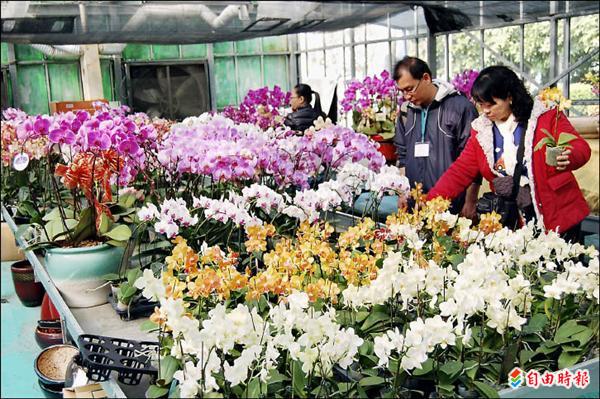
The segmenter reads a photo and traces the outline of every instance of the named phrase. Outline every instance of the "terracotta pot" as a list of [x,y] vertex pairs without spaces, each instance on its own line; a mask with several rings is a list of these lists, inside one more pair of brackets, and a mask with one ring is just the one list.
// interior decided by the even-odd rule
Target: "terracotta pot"
[[45,294],[42,302],[40,320],[56,320],[60,319],[60,315],[49,298],[48,294]]
[[42,302],[43,297],[45,293],[45,289],[41,283],[35,281],[34,271],[28,260],[22,260],[11,265],[11,272],[13,281],[17,295],[24,306],[29,307],[39,306]]
[[48,347],[54,345],[62,344],[62,328],[45,328],[38,326],[35,331],[35,339],[39,346],[43,349]]

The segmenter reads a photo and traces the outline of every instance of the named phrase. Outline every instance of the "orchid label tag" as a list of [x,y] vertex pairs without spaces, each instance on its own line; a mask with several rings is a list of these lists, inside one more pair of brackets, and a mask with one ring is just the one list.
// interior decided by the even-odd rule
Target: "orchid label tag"
[[22,171],[26,169],[29,163],[29,158],[28,154],[24,153],[20,153],[15,156],[13,160],[13,168],[18,171]]

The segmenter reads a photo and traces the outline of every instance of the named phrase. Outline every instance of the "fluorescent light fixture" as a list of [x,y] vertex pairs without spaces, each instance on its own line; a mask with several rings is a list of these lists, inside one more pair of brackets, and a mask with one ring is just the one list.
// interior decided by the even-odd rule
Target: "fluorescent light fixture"
[[256,21],[244,29],[243,31],[248,32],[266,32],[274,29],[280,26],[290,20],[289,18],[263,18],[255,20]]

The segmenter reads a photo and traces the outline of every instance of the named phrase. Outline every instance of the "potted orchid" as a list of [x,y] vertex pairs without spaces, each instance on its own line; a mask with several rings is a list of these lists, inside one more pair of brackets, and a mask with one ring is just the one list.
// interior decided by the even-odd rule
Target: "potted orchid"
[[68,304],[74,307],[95,306],[106,302],[108,286],[100,288],[104,282],[101,276],[118,271],[123,253],[131,235],[131,231],[127,224],[133,221],[130,216],[135,211],[132,207],[135,200],[131,195],[113,195],[114,186],[124,185],[132,181],[145,164],[144,146],[155,139],[155,132],[152,126],[138,125],[126,115],[126,109],[99,109],[93,114],[84,111],[72,112],[50,116],[41,115],[26,118],[18,128],[25,136],[36,134],[47,137],[50,144],[49,165],[52,198],[50,210],[43,217],[43,223],[35,225],[38,233],[31,248],[46,247],[46,268]]
[[403,98],[399,95],[395,84],[388,71],[384,70],[379,76],[368,76],[361,81],[355,80],[350,81],[344,93],[344,98],[341,102],[342,114],[352,112],[353,129],[369,136],[374,140],[381,143],[380,150],[389,162],[395,159],[395,147],[389,142],[394,138],[396,118]]
[[546,164],[550,166],[557,166],[557,157],[561,155],[565,150],[572,147],[568,143],[576,139],[575,135],[569,133],[563,132],[559,134],[557,131],[558,127],[558,119],[561,112],[571,106],[571,101],[565,98],[558,87],[544,89],[540,94],[540,99],[550,106],[555,107],[557,111],[556,114],[555,128],[553,133],[548,132],[545,128],[541,130],[546,136],[539,141],[534,148],[535,152],[541,149],[545,146],[546,150]]
[[284,120],[283,109],[289,105],[291,93],[283,91],[279,86],[275,85],[272,90],[267,86],[261,88],[248,91],[241,104],[236,108],[229,106],[224,109],[222,114],[227,117],[238,123],[249,123],[257,126],[264,130],[271,128],[275,128],[282,125]]

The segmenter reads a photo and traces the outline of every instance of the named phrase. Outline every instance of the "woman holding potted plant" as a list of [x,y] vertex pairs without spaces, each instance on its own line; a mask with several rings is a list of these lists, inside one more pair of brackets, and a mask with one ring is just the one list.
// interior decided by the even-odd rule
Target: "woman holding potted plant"
[[[492,66],[481,71],[472,88],[472,96],[482,111],[482,115],[473,121],[471,136],[462,154],[441,178],[429,193],[428,198],[440,196],[455,198],[480,174],[489,181],[494,194],[486,193],[478,204],[479,210],[493,210],[502,215],[507,224],[514,228],[523,218],[527,220],[536,219],[544,225],[547,230],[558,230],[566,240],[575,241],[579,239],[581,221],[588,215],[589,209],[572,172],[585,164],[590,158],[591,150],[588,144],[575,130],[562,111],[569,104],[556,89],[546,89],[533,101],[523,83],[512,70],[503,66]],[[555,162],[551,162],[545,147],[563,147]],[[507,216],[511,214],[516,215],[514,219]]]

